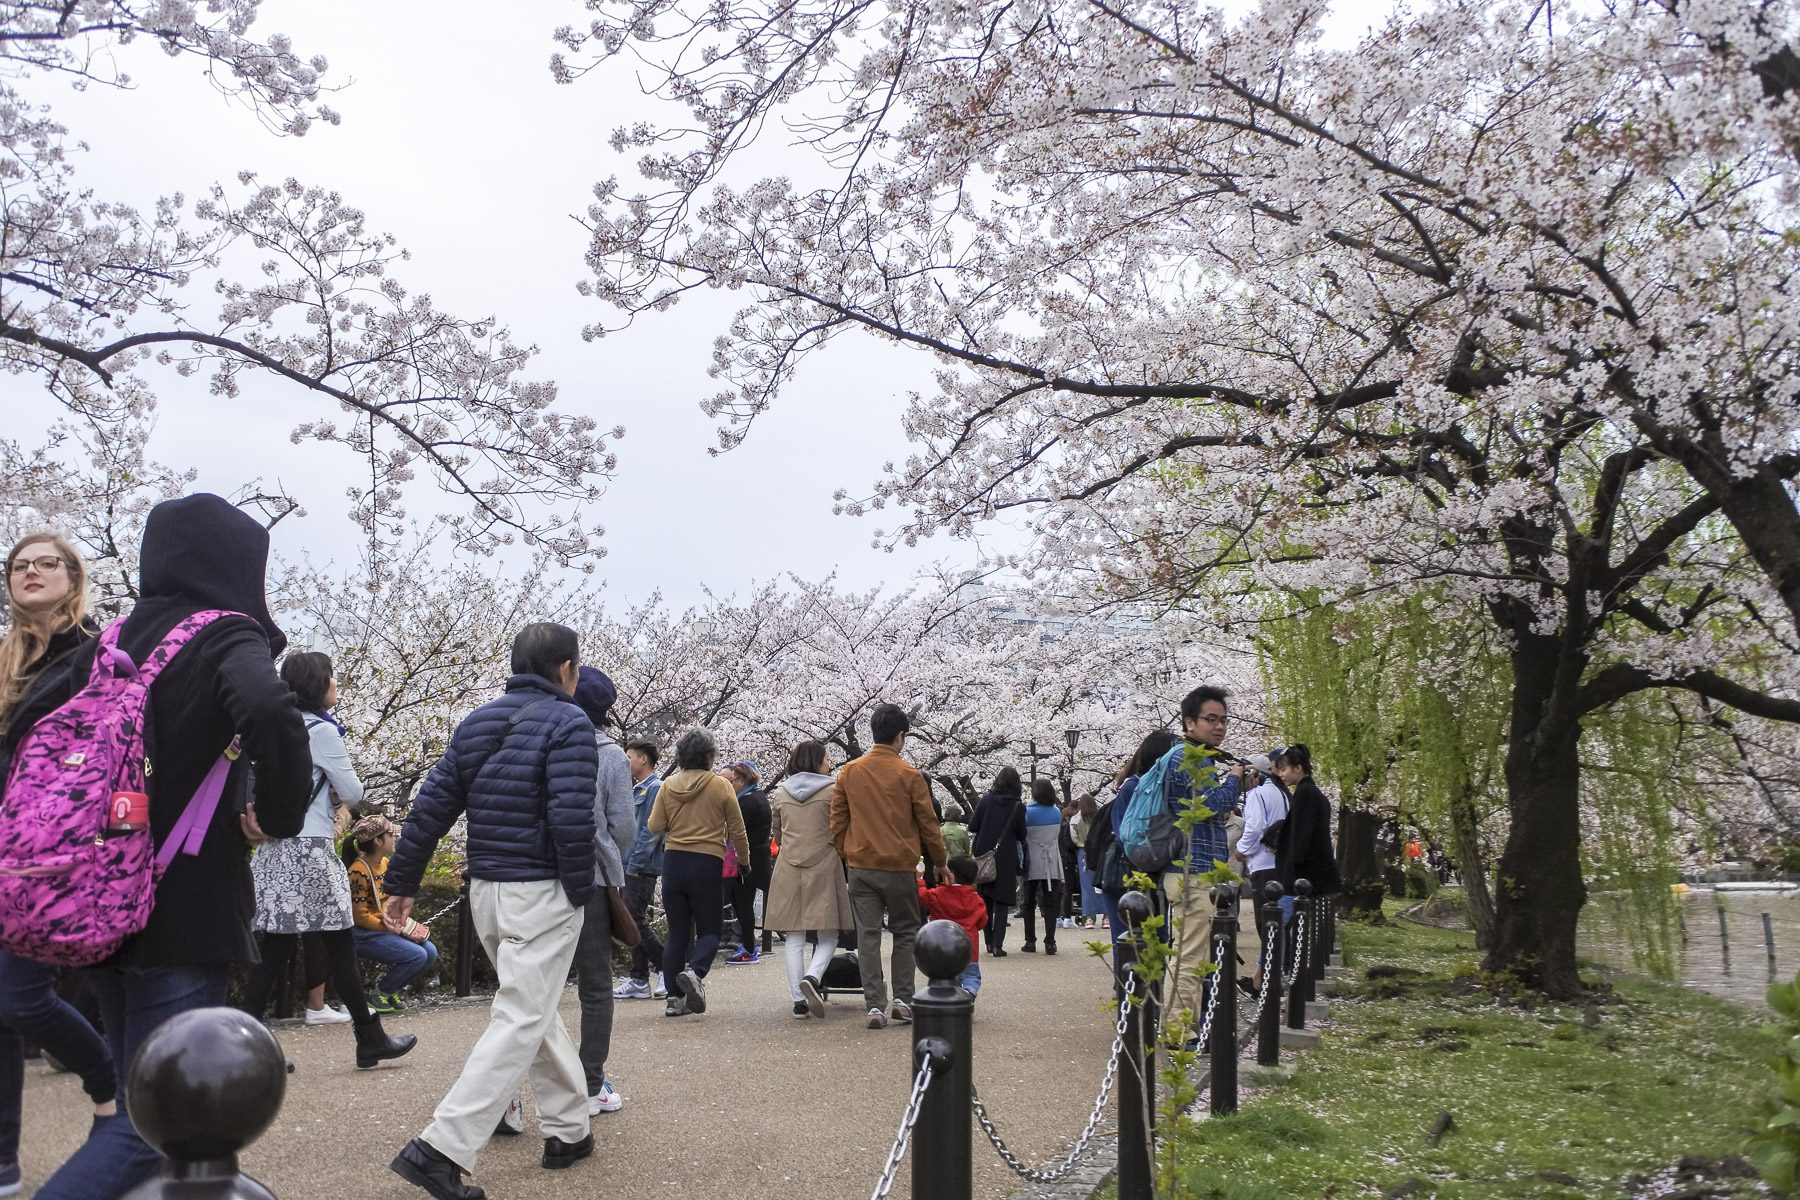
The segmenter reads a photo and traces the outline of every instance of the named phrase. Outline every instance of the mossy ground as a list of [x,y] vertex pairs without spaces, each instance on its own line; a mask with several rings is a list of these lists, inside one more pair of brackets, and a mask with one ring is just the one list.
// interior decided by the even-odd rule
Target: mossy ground
[[[1301,1056],[1292,1081],[1246,1097],[1237,1116],[1187,1124],[1179,1137],[1183,1195],[1201,1200],[1303,1200],[1387,1195],[1472,1200],[1506,1197],[1682,1197],[1687,1200],[1752,1194],[1759,1186],[1737,1173],[1757,1096],[1773,1082],[1767,1066],[1778,1047],[1760,1014],[1670,985],[1622,979],[1579,1005],[1516,1005],[1479,982],[1472,935],[1397,920],[1384,927],[1345,925],[1341,937],[1356,983],[1331,1002],[1331,1023],[1321,1048]],[[1454,1123],[1435,1148],[1427,1144],[1434,1125],[1446,1111]]]

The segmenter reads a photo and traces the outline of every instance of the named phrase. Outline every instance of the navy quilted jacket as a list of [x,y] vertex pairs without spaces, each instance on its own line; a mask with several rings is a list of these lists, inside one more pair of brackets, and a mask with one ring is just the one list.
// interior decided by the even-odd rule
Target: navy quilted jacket
[[[598,768],[594,732],[588,717],[553,683],[537,675],[513,675],[502,696],[475,710],[460,723],[445,754],[432,768],[411,807],[384,880],[387,894],[414,897],[431,854],[458,817],[467,814],[467,859],[470,878],[498,882],[561,881],[569,900],[579,908],[595,893],[595,801]],[[541,701],[511,725],[514,714],[533,701]]]

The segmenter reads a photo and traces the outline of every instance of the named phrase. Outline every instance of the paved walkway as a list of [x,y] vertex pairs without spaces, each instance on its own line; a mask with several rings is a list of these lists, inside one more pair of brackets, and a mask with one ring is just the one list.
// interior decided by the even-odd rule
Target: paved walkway
[[[623,1111],[595,1119],[597,1157],[565,1172],[542,1171],[536,1133],[491,1142],[474,1177],[495,1200],[623,1194],[744,1199],[865,1200],[888,1150],[911,1082],[907,1028],[867,1030],[858,996],[836,996],[825,1020],[792,1018],[780,945],[757,966],[717,967],[710,979],[706,1015],[667,1020],[660,1001],[619,1002],[610,1075],[626,1101]],[[416,1200],[423,1195],[385,1170],[395,1151],[424,1126],[486,1022],[486,1006],[468,1000],[388,1018],[390,1031],[417,1033],[421,1046],[399,1063],[357,1072],[349,1027],[283,1027],[277,1033],[296,1068],[277,1124],[245,1155],[245,1167],[285,1200]],[[1091,1107],[1112,1035],[1106,966],[1086,953],[1083,942],[1102,934],[1065,930],[1058,957],[1012,953],[1002,961],[986,960],[975,1026],[975,1082],[1008,1143],[1030,1163],[1059,1155],[1079,1132]],[[23,1155],[27,1195],[85,1134],[88,1110],[76,1080],[31,1063],[26,1084]],[[976,1129],[975,1196],[993,1200],[1023,1191]],[[572,989],[561,1006],[571,1032],[579,1027]],[[909,1164],[903,1164],[893,1196],[909,1196]]]

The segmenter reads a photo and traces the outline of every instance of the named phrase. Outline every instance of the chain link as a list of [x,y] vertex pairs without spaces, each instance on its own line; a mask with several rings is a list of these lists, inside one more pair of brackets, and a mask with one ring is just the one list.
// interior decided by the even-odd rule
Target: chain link
[[912,1132],[919,1117],[923,1099],[935,1071],[929,1055],[922,1058],[895,1140],[869,1200],[883,1200],[891,1191],[899,1165],[906,1153]]
[[[1280,977],[1280,970],[1270,971],[1266,962],[1263,971],[1263,984],[1254,1009],[1249,1017],[1248,1026],[1253,1030],[1258,1028],[1261,1016]],[[1277,930],[1277,924],[1272,922],[1263,932],[1263,946],[1271,946]]]
[[1285,988],[1291,989],[1300,971],[1304,969],[1307,931],[1307,914],[1303,911],[1296,915],[1293,938],[1296,949],[1293,958],[1293,966],[1286,974],[1283,983]]
[[1214,943],[1212,960],[1217,968],[1213,976],[1214,985],[1210,990],[1208,1001],[1196,1040],[1199,1045],[1204,1046],[1208,1043],[1222,985],[1220,982],[1221,976],[1231,979],[1231,986],[1235,986],[1235,971],[1230,969],[1236,964],[1225,964],[1226,940],[1221,938]]
[[1008,1148],[975,1090],[971,1089],[972,1105],[978,1124],[1002,1160],[1021,1177],[1036,1183],[1050,1183],[1059,1180],[1069,1173],[1088,1156],[1090,1143],[1104,1116],[1106,1105],[1113,1087],[1128,1028],[1128,1014],[1137,984],[1136,975],[1128,973],[1107,1067],[1103,1076],[1093,1108],[1085,1127],[1065,1157],[1053,1167],[1035,1169],[1027,1166]]

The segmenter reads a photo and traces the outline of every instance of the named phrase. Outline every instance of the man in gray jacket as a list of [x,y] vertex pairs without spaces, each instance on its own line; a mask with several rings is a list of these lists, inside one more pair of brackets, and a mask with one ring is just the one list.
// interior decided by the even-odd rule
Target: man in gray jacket
[[610,710],[616,698],[616,689],[607,675],[592,666],[582,666],[574,698],[595,726],[598,769],[595,807],[596,823],[597,891],[588,905],[575,957],[581,1018],[579,1054],[586,1076],[589,1116],[617,1111],[623,1104],[605,1075],[614,1018],[614,990],[611,937],[611,911],[607,888],[622,888],[626,882],[623,851],[632,845],[637,829],[631,774],[625,751],[607,731]]

